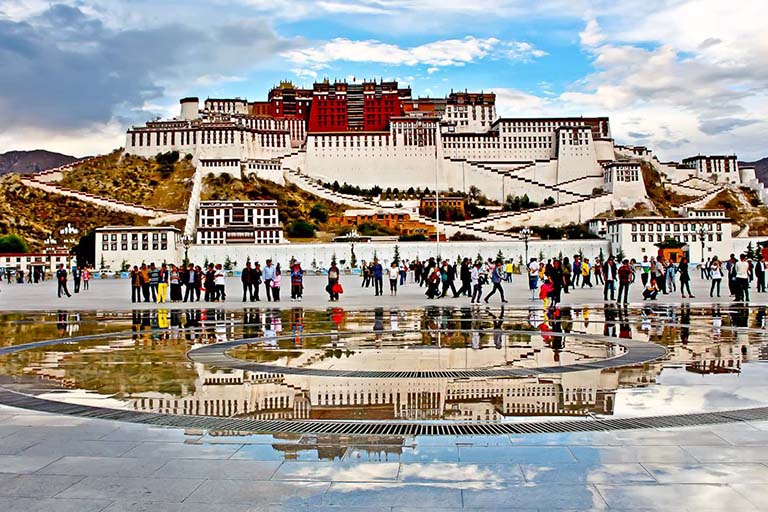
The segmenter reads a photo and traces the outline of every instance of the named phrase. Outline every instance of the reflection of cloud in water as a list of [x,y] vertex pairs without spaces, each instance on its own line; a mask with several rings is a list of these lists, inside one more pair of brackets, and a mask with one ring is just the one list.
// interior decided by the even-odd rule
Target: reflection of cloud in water
[[617,391],[614,412],[615,416],[626,416],[676,414],[756,407],[768,405],[768,365],[758,364],[744,364],[740,374],[702,375],[677,368],[668,368],[664,370],[657,381],[657,385],[643,388],[621,389]]

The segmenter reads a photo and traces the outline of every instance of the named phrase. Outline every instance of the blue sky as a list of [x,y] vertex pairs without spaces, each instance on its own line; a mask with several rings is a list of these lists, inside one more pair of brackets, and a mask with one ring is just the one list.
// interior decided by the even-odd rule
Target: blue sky
[[473,2],[446,0],[178,0],[168,1],[132,0],[0,0],[0,119],[0,151],[41,147],[78,155],[101,153],[122,145],[125,127],[159,116],[175,116],[180,96],[241,96],[252,100],[264,98],[270,86],[285,78],[309,86],[315,78],[395,78],[421,96],[443,96],[453,89],[496,91],[498,112],[504,116],[609,115],[617,143],[649,145],[664,161],[702,153],[736,153],[745,160],[763,157],[768,84],[768,37],[762,26],[762,1],[744,0],[732,5],[718,0],[537,0],[485,0]]

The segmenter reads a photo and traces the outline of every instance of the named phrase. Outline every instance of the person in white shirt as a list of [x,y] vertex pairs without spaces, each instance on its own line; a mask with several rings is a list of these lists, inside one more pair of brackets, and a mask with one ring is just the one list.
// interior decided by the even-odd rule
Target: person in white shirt
[[399,267],[398,267],[397,263],[393,262],[388,272],[389,281],[390,287],[390,296],[397,296],[397,288],[398,280],[400,273]]
[[214,300],[224,301],[226,297],[225,288],[225,273],[223,269],[221,264],[217,264],[215,268],[214,279],[215,291]]
[[711,280],[710,293],[710,297],[714,297],[712,296],[716,289],[717,297],[720,297],[720,292],[721,284],[723,276],[723,269],[719,260],[716,256],[711,259],[709,265],[708,274]]
[[735,293],[737,301],[749,302],[750,299],[749,294],[749,277],[750,265],[745,254],[741,254],[739,260],[735,264],[735,280],[736,288]]
[[471,303],[475,303],[479,304],[482,297],[481,267],[481,263],[477,262],[472,268],[470,272],[470,284],[471,282],[473,293],[472,291]]
[[538,287],[538,283],[540,268],[539,262],[535,258],[531,258],[529,262],[527,267],[528,271],[529,283],[529,289],[531,293],[531,300],[535,300],[535,292]]

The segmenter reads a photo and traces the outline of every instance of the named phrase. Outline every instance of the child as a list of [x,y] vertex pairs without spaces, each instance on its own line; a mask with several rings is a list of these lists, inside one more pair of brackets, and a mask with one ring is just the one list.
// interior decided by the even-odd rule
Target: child
[[643,299],[645,300],[649,299],[652,300],[656,300],[659,290],[656,280],[653,276],[643,292]]
[[273,279],[271,284],[272,290],[272,297],[274,302],[280,302],[280,287],[282,279],[281,271],[276,269],[275,276]]

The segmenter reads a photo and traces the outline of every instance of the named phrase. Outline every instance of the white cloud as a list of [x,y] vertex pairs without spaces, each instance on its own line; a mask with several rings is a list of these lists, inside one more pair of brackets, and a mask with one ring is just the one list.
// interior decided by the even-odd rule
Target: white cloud
[[295,68],[291,70],[296,76],[302,78],[317,79],[318,75],[317,71],[309,69],[301,68]]
[[504,57],[516,60],[530,60],[547,54],[528,42],[503,42],[496,38],[477,38],[470,35],[460,39],[440,40],[410,47],[404,47],[375,40],[352,40],[344,38],[336,38],[317,46],[291,50],[282,53],[283,57],[295,64],[317,70],[325,68],[332,62],[365,62],[389,65],[403,65],[408,66],[429,65],[428,73],[436,72],[439,66],[460,66],[489,57]]
[[227,83],[243,82],[246,81],[246,77],[234,75],[212,74],[205,74],[198,77],[195,81],[196,84],[203,86],[209,86],[222,84]]
[[441,69],[438,67],[431,67],[427,68],[427,74],[432,74],[437,72]]

